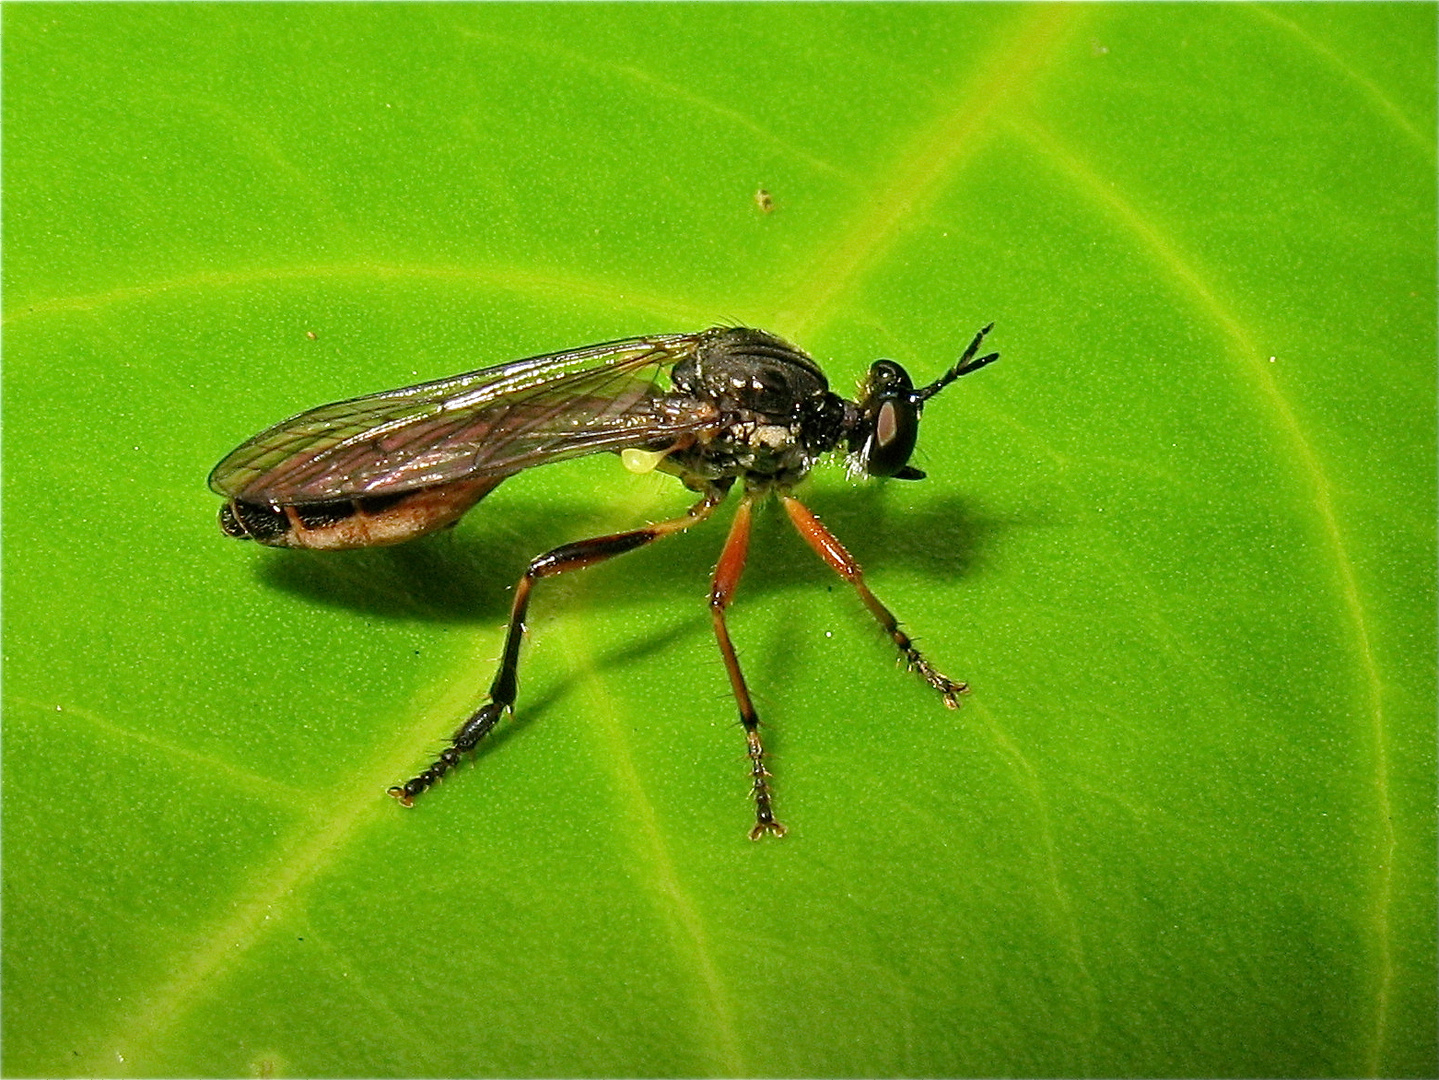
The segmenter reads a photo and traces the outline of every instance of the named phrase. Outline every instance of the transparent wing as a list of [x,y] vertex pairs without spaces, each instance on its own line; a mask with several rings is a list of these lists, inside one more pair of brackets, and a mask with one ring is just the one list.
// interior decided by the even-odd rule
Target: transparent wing
[[227,497],[281,505],[394,493],[470,477],[509,475],[532,466],[609,449],[665,443],[711,427],[718,417],[714,407],[668,391],[668,372],[695,349],[701,335],[689,334],[627,339],[512,362],[442,380],[326,405],[297,415],[251,438],[223,459],[209,477],[212,490]]

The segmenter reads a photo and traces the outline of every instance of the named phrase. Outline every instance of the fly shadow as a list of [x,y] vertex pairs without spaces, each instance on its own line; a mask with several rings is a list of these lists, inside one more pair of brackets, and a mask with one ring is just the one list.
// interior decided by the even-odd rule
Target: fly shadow
[[[601,505],[570,505],[562,515],[551,505],[512,500],[475,523],[401,545],[345,551],[265,550],[257,574],[266,585],[316,603],[382,619],[425,619],[447,624],[492,623],[508,614],[515,584],[531,559],[562,544],[644,525],[621,523]],[[1011,523],[988,514],[961,496],[945,496],[913,511],[894,507],[878,485],[815,492],[807,501],[869,574],[904,566],[934,581],[953,582],[983,571],[987,554]],[[547,596],[563,603],[564,582],[584,577],[586,604],[625,605],[638,596],[698,600],[697,616],[705,615],[703,600],[728,527],[724,503],[711,520],[600,565],[537,583],[536,604],[550,606]],[[773,499],[757,506],[754,534],[737,602],[802,585],[828,587],[844,584],[794,533]]]
[[[517,499],[490,506],[493,511],[461,532],[451,530],[402,546],[341,552],[267,551],[259,574],[267,584],[305,599],[380,618],[426,619],[454,624],[496,623],[508,615],[515,583],[530,559],[561,544],[624,528],[607,506],[570,506],[562,516],[552,506]],[[954,582],[983,572],[988,557],[1014,522],[988,515],[960,496],[943,496],[914,511],[895,507],[879,484],[815,492],[807,501],[870,573],[904,566],[935,582]],[[609,609],[633,604],[636,597],[673,597],[682,612],[657,624],[650,619],[595,659],[602,669],[627,667],[674,648],[678,639],[709,634],[710,615],[705,599],[728,525],[721,506],[719,521],[701,522],[688,531],[602,564],[539,583],[539,611],[565,604],[564,582],[584,577],[584,604]],[[735,601],[815,585],[838,594],[835,602],[860,607],[847,585],[800,540],[773,499],[759,505],[746,571]],[[456,757],[455,766],[473,767],[552,712],[574,688],[573,676],[549,681],[485,735],[473,751]],[[723,680],[716,672],[714,716],[724,716],[732,708],[721,703]],[[771,730],[771,745],[783,749],[783,735]],[[923,611],[905,612],[922,625]]]

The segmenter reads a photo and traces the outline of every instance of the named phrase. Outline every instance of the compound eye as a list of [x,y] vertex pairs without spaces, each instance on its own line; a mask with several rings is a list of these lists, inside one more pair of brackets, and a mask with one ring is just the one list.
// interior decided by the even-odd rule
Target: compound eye
[[917,436],[919,413],[918,406],[907,396],[889,396],[879,401],[874,417],[874,428],[866,447],[865,468],[870,475],[881,477],[893,476],[906,466],[913,451]]

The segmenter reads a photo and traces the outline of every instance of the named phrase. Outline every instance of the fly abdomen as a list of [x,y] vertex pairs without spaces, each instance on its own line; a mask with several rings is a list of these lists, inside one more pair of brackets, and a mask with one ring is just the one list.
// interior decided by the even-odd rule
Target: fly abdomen
[[254,540],[268,546],[333,550],[397,544],[453,524],[506,476],[495,476],[349,500],[335,500],[276,506],[233,498],[220,509],[220,527],[227,536]]
[[291,525],[284,508],[232,500],[221,506],[219,517],[220,526],[225,535],[239,539],[253,539],[262,543],[287,546],[281,538],[289,531]]

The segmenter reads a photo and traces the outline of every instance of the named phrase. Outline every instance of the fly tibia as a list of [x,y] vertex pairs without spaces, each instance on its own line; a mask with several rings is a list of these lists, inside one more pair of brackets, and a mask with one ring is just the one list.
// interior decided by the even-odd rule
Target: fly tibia
[[451,739],[452,745],[444,749],[429,767],[404,784],[390,787],[388,793],[406,807],[410,807],[418,796],[435,784],[460,763],[462,754],[473,750],[495,725],[505,710],[505,706],[490,701],[478,710],[457,729]]

